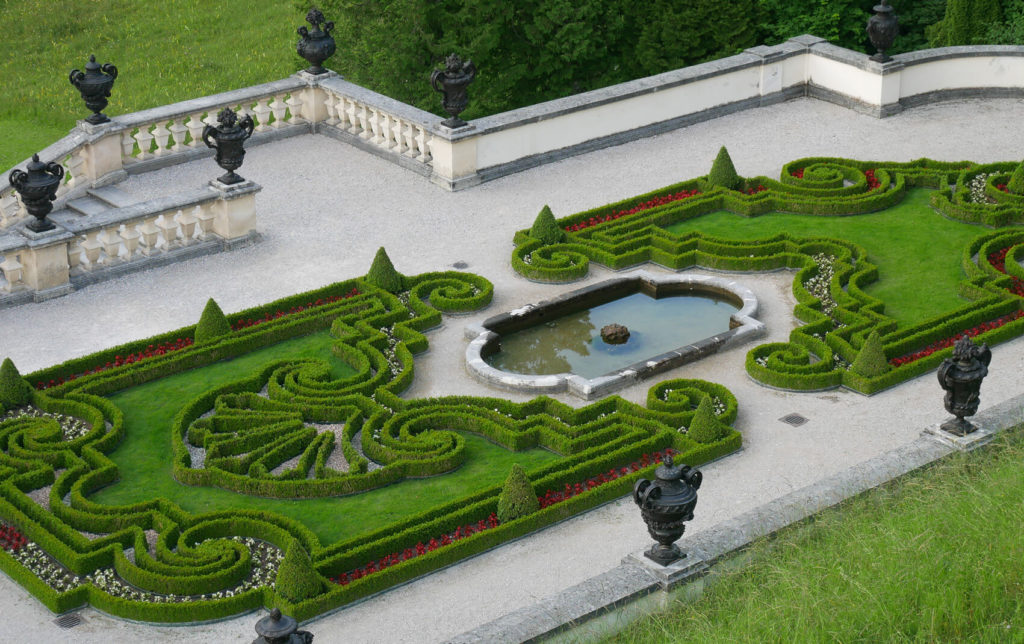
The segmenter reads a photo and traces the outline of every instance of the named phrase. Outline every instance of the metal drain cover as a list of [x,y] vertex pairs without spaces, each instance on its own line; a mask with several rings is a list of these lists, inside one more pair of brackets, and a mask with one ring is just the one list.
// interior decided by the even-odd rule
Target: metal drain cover
[[456,269],[464,269],[468,267],[468,263],[464,261],[456,261],[452,266]]
[[804,424],[810,420],[796,413],[792,413],[778,419],[783,422],[791,425],[796,427]]
[[54,623],[63,629],[69,629],[77,626],[81,624],[82,620],[79,614],[75,613],[70,613],[61,616],[55,619]]

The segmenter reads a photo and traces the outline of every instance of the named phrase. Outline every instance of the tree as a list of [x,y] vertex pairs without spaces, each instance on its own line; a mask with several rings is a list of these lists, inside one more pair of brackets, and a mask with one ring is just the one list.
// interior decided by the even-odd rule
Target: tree
[[28,404],[31,400],[31,385],[21,377],[11,358],[5,358],[0,368],[0,410],[11,409]]
[[714,161],[707,178],[707,182],[710,187],[720,186],[725,188],[734,190],[740,188],[741,180],[735,169],[730,156],[725,146],[722,146]]
[[877,332],[873,330],[865,341],[851,366],[852,371],[866,377],[874,377],[883,374],[892,369],[886,358],[883,345]]
[[530,230],[530,236],[541,241],[544,245],[554,244],[560,242],[564,239],[565,235],[564,231],[558,225],[549,206],[545,205],[537,216]]
[[323,582],[319,574],[314,567],[307,552],[297,540],[293,539],[287,548],[285,556],[278,570],[275,586],[276,593],[293,604],[320,594],[323,590]]
[[532,485],[519,464],[514,464],[503,486],[498,500],[497,515],[499,520],[503,523],[531,514],[539,509],[539,501]]
[[212,297],[207,303],[202,313],[194,334],[194,340],[196,344],[201,344],[210,342],[230,333],[231,329],[229,322],[219,306]]
[[404,290],[404,278],[394,267],[384,248],[380,247],[377,252],[366,278],[367,282],[390,293],[398,293]]
[[926,31],[932,46],[936,47],[962,45],[984,44],[991,26],[1002,23],[1002,8],[1000,0],[947,0],[944,18]]
[[703,396],[692,418],[686,435],[697,443],[705,444],[714,442],[722,438],[725,432],[725,428],[714,413],[710,396]]

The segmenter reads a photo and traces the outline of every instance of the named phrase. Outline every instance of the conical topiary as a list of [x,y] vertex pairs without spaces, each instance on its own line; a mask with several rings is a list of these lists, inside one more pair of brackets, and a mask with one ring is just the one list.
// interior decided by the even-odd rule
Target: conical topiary
[[1024,162],[1020,162],[1015,169],[1010,178],[1007,184],[1007,188],[1008,192],[1018,195],[1024,195]]
[[200,344],[212,341],[231,332],[231,327],[226,317],[221,309],[214,299],[210,298],[205,306],[195,330],[194,340],[196,344]]
[[867,377],[874,377],[885,373],[892,369],[885,356],[883,345],[877,332],[873,330],[866,340],[851,366],[851,370],[860,375]]
[[384,248],[382,246],[377,252],[370,269],[366,277],[367,282],[390,293],[398,293],[404,290],[404,278],[394,267]]
[[31,401],[31,387],[20,375],[14,364],[9,358],[5,358],[0,368],[0,410],[11,409],[27,404]]
[[497,517],[502,522],[507,522],[539,510],[539,502],[533,487],[520,465],[514,463],[504,484],[498,500]]
[[741,179],[735,169],[730,156],[725,146],[722,146],[714,161],[708,176],[707,181],[709,187],[720,186],[729,189],[735,190],[739,188],[741,183]]
[[724,427],[714,413],[710,396],[703,396],[692,418],[686,436],[699,443],[711,443],[720,439],[724,434]]
[[545,205],[537,216],[530,230],[530,236],[541,241],[544,245],[554,244],[560,242],[564,239],[565,235],[564,231],[559,227],[548,205]]
[[307,552],[298,541],[293,539],[288,548],[278,570],[275,586],[276,593],[293,604],[320,594],[323,590],[323,583],[319,574],[314,568]]

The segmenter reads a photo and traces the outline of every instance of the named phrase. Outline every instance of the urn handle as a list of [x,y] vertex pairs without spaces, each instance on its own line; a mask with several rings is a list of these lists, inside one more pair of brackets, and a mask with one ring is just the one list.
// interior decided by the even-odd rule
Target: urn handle
[[28,178],[28,174],[24,171],[20,169],[13,169],[9,175],[9,182],[11,186],[20,191],[24,183]]
[[72,85],[77,88],[80,82],[84,79],[85,75],[81,70],[77,69],[73,69],[69,74],[69,80]]
[[701,471],[685,465],[686,468],[681,476],[694,490],[698,490],[701,486],[703,475]]
[[112,64],[108,62],[102,65],[101,70],[103,72],[110,76],[112,80],[117,78],[118,72],[117,68]]
[[245,139],[250,138],[253,133],[254,129],[254,122],[250,114],[245,114],[245,116],[239,121],[239,125],[246,131]]
[[211,141],[211,136],[215,129],[212,125],[206,125],[203,130],[201,137],[204,143],[210,148],[216,149],[218,147],[214,141]]
[[438,70],[436,69],[432,71],[430,79],[430,83],[432,87],[436,91],[441,93],[445,93],[445,89],[440,83],[444,75],[444,70]]
[[642,509],[650,509],[650,500],[660,498],[661,494],[661,488],[652,484],[651,480],[641,479],[635,484],[633,494],[634,502]]

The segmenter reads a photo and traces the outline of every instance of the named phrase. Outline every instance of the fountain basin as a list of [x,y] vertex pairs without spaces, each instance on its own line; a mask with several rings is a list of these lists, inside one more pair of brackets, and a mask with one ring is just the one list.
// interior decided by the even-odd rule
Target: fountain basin
[[[467,325],[466,336],[471,341],[466,351],[466,368],[477,379],[497,388],[534,394],[567,391],[586,400],[602,397],[633,383],[764,335],[766,325],[752,317],[757,314],[758,302],[751,290],[730,278],[683,274],[659,275],[640,270],[623,276],[569,292],[558,297],[487,318],[482,324]],[[560,320],[579,325],[579,313],[598,310],[604,305],[632,298],[633,304],[626,303],[626,308],[647,310],[637,297],[639,293],[658,302],[672,300],[685,296],[731,303],[735,311],[720,320],[722,330],[698,339],[687,337],[685,332],[695,324],[680,317],[678,343],[647,342],[653,352],[649,355],[638,354],[622,348],[627,363],[602,372],[600,366],[614,363],[602,360],[570,367],[559,373],[518,373],[494,365],[505,361],[494,359],[501,349],[503,337],[510,345],[520,335],[544,326],[557,327]],[[630,343],[646,341],[643,332],[631,335]],[[583,352],[599,350],[600,336],[594,346],[582,347]],[[551,364],[560,364],[557,357]],[[623,322],[633,330],[633,324]]]

